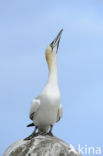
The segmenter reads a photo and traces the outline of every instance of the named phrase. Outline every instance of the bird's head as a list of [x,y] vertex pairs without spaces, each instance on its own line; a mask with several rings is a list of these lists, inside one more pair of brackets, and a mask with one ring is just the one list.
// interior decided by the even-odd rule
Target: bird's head
[[49,69],[50,69],[52,65],[56,60],[56,56],[58,49],[61,36],[63,30],[62,28],[54,40],[47,46],[46,51],[46,58],[48,65]]

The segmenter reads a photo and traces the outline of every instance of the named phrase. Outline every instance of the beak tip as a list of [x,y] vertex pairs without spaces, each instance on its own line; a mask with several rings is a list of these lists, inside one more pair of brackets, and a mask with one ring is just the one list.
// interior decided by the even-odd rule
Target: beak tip
[[58,50],[59,43],[63,30],[63,28],[62,28],[56,37],[52,42],[50,45],[52,48],[53,49],[57,44],[57,48]]
[[62,28],[59,33],[61,37],[62,31],[63,33],[63,28]]
[[63,28],[59,31],[62,33],[63,32]]

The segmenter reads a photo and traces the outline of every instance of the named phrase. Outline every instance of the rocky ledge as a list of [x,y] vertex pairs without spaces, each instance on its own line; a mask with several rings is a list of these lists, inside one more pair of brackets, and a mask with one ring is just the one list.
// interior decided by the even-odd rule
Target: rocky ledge
[[73,146],[67,144],[63,141],[56,137],[48,136],[41,136],[41,135],[36,137],[31,140],[20,140],[11,145],[5,152],[3,155],[4,156],[80,156],[80,154],[75,150]]

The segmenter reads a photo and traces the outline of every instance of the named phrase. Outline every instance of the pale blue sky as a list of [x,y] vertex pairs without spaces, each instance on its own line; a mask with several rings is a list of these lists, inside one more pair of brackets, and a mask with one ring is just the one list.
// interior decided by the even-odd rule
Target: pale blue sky
[[103,0],[69,0],[57,1],[53,0],[51,1],[47,0],[43,1],[39,0],[14,0],[7,0],[3,1],[0,1],[0,107],[0,124],[1,122],[0,131],[0,155],[2,155],[3,151],[12,143],[29,135],[33,130],[33,128],[26,128],[26,125],[31,122],[28,117],[31,101],[36,96],[41,92],[45,85],[47,79],[48,73],[47,65],[45,59],[45,47],[52,41],[62,27],[64,30],[61,40],[58,53],[58,62],[59,84],[61,90],[63,109],[64,107],[64,115],[61,121],[57,124],[55,126],[53,130],[54,135],[73,145],[77,148],[78,144],[92,146],[101,146],[103,151]]

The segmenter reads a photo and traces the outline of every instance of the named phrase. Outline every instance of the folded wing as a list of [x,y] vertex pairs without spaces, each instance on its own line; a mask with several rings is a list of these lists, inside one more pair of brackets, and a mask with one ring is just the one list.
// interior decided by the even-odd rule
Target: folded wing
[[40,106],[40,99],[34,99],[33,98],[32,103],[30,110],[29,117],[32,121],[33,119],[34,113],[37,112]]

